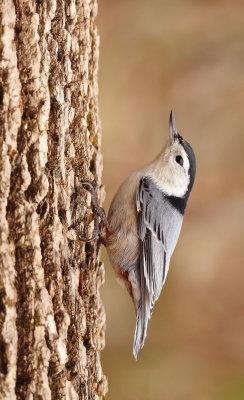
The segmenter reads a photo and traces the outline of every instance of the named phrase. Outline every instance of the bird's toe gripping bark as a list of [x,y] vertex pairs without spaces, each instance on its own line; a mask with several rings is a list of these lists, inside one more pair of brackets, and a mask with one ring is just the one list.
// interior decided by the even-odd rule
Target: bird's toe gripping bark
[[98,185],[97,185],[96,181],[91,182],[87,181],[81,181],[81,184],[88,187],[91,194],[91,203],[93,211],[94,217],[94,229],[93,234],[91,238],[86,238],[81,235],[80,231],[78,239],[84,242],[90,242],[99,239],[101,243],[105,244],[105,228],[107,228],[108,224],[106,214],[104,210],[99,204],[97,196]]

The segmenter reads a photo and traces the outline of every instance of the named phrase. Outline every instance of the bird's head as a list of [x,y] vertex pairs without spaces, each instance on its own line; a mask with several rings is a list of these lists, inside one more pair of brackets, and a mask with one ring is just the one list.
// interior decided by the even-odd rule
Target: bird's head
[[160,172],[157,171],[160,176],[160,180],[162,188],[167,195],[184,198],[188,198],[194,182],[196,169],[196,162],[194,152],[190,145],[177,131],[175,118],[173,113],[171,110],[169,122],[169,139],[166,147],[158,159],[161,165]]

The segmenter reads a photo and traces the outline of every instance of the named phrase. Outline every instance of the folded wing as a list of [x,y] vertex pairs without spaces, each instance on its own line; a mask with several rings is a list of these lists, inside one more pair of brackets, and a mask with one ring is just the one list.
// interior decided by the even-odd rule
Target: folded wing
[[135,358],[137,358],[139,351],[143,346],[147,333],[147,329],[154,305],[160,294],[168,272],[170,259],[178,239],[182,223],[183,217],[172,205],[168,198],[158,186],[156,182],[149,176],[141,177],[136,197],[136,202],[138,221],[138,226],[140,245],[139,276],[141,297],[137,309],[137,319],[133,351]]

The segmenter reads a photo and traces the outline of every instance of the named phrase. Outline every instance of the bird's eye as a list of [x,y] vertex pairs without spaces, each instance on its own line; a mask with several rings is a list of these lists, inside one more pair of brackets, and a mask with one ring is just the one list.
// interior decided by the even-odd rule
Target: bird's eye
[[175,159],[177,163],[181,165],[182,167],[183,165],[183,160],[182,156],[178,155],[177,155]]

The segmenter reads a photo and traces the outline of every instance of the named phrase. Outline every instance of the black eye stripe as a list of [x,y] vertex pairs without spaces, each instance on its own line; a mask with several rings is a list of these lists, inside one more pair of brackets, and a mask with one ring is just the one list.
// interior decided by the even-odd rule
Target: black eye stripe
[[175,159],[177,163],[181,165],[182,167],[183,165],[183,160],[182,156],[178,155],[177,155]]

